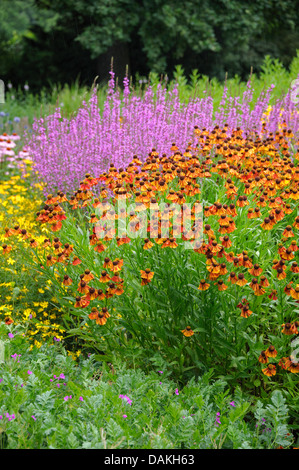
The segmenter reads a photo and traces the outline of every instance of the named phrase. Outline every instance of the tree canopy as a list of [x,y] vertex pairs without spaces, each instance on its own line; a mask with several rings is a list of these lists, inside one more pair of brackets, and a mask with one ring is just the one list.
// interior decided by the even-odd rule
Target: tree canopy
[[298,13],[298,0],[194,0],[87,0],[2,0],[0,15],[0,44],[1,78],[19,83],[27,81],[36,89],[54,82],[72,82],[79,76],[82,83],[90,84],[97,74],[101,80],[108,80],[108,68],[112,54],[117,73],[123,75],[127,63],[131,74],[147,75],[150,71],[171,75],[175,65],[181,64],[188,74],[195,68],[202,74],[223,79],[227,71],[230,76],[237,74],[243,78],[248,76],[251,66],[258,72],[266,54],[279,59],[285,66],[289,65],[299,46]]

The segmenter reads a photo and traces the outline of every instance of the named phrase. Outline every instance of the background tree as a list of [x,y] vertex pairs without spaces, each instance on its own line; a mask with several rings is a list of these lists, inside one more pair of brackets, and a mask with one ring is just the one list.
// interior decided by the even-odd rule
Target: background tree
[[130,74],[146,75],[151,71],[172,76],[175,65],[181,64],[188,75],[195,68],[202,74],[223,79],[227,71],[230,77],[237,74],[246,79],[252,66],[258,72],[266,54],[278,59],[287,67],[299,48],[298,11],[298,1],[281,0],[183,0],[179,2],[175,0],[3,0],[0,12],[0,68],[3,79],[23,84],[26,79],[36,90],[53,82],[73,82],[79,76],[81,84],[91,84],[97,74],[101,80],[107,80],[112,55],[116,73],[121,80],[128,64]]

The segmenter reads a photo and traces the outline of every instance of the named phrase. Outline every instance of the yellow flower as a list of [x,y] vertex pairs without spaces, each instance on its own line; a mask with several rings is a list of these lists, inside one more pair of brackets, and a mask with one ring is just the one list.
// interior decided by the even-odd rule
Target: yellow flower
[[46,301],[42,301],[44,302],[40,302],[40,306],[44,309],[46,309],[48,306],[48,302]]
[[32,315],[36,313],[29,308],[23,311],[23,316],[25,320],[28,320],[30,315],[34,316]]

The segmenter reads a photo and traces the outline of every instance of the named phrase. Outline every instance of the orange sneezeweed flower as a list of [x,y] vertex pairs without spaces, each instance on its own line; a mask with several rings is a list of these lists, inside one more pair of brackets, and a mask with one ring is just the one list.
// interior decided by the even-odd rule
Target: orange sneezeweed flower
[[19,235],[21,233],[21,229],[20,229],[19,225],[16,225],[12,230],[14,235]]
[[261,218],[261,213],[259,207],[255,207],[254,210],[253,214],[251,218]]
[[99,312],[96,319],[96,324],[97,324],[102,326],[106,324],[107,320],[107,318],[103,312]]
[[230,204],[227,209],[227,215],[229,215],[233,217],[236,217],[237,216],[237,212],[234,204]]
[[72,280],[68,275],[65,275],[63,279],[63,285],[67,286],[71,285],[73,281]]
[[119,295],[118,296],[123,294],[124,292],[124,288],[123,286],[124,280],[120,280],[120,282],[116,284],[115,293],[115,295]]
[[253,278],[249,285],[252,289],[255,292],[259,291],[260,287],[258,281],[258,279],[257,278]]
[[7,238],[15,234],[15,231],[14,230],[7,227],[5,227],[4,230],[5,234],[4,232],[4,237]]
[[30,242],[30,246],[34,248],[37,247],[38,247],[37,241],[35,239],[31,239]]
[[47,266],[51,266],[55,264],[57,261],[57,259],[53,257],[51,256],[53,255],[47,255],[46,260],[47,258],[46,264]]
[[118,258],[113,261],[110,261],[108,265],[109,269],[114,273],[116,273],[120,272],[123,266],[123,260]]
[[249,208],[247,213],[247,217],[248,219],[252,219],[255,218],[254,209],[250,208]]
[[78,287],[77,291],[80,293],[87,294],[89,289],[89,287],[86,282],[81,279],[78,285]]
[[154,272],[150,272],[152,271],[148,268],[144,269],[146,270],[140,270],[141,276],[142,282],[141,280],[141,285],[146,285],[150,283],[154,275]]
[[282,269],[284,268],[280,267],[278,268],[277,269],[277,279],[280,280],[285,279],[286,277],[286,272]]
[[110,315],[108,311],[108,308],[106,307],[102,307],[101,312],[103,314],[106,319],[107,319],[111,316]]
[[210,287],[210,283],[209,285],[203,278],[201,281],[200,279],[200,283],[198,289],[199,290],[205,291],[206,290]]
[[166,239],[162,245],[162,248],[168,247],[173,248],[175,248],[179,245],[176,242],[175,238],[168,238],[170,239]]
[[285,229],[282,235],[283,238],[289,238],[294,237],[294,232],[293,234],[292,228],[289,224]]
[[7,254],[11,252],[10,251],[12,250],[12,247],[7,245],[8,244],[3,244],[5,245],[2,245],[3,250],[3,254]]
[[208,235],[210,237],[214,235],[214,231],[212,230],[210,225],[208,224],[207,223],[204,227],[203,233]]
[[298,363],[294,363],[292,362],[288,369],[291,373],[299,373],[299,365]]
[[284,217],[284,213],[282,209],[278,208],[274,209],[273,209],[270,214],[273,215],[274,215],[275,222],[281,221]]
[[292,281],[286,285],[284,289],[284,291],[286,294],[286,295],[290,296],[293,289],[292,286],[293,281]]
[[261,225],[261,227],[265,230],[270,230],[274,227],[273,226],[272,222],[271,222],[269,217],[266,217]]
[[214,284],[217,285],[219,291],[223,291],[227,289],[228,287],[229,286],[225,285],[223,280],[220,280]]
[[270,364],[264,369],[262,369],[263,374],[269,377],[277,375],[276,374],[276,366],[274,364]]
[[23,240],[25,240],[31,237],[31,235],[26,231],[28,230],[22,229],[20,234]]
[[130,243],[130,241],[131,241],[129,237],[125,235],[121,236],[123,237],[116,237],[118,247],[119,246],[120,246],[124,244]]
[[180,331],[185,335],[183,336],[189,337],[193,335],[194,333],[194,331],[190,328],[192,327],[188,326],[183,330]]
[[291,329],[293,330],[294,334],[298,334],[298,330],[299,322],[297,321],[293,322],[291,325]]
[[105,257],[104,260],[103,267],[106,268],[108,267],[109,269],[109,265],[111,261],[109,257]]
[[64,246],[64,253],[67,257],[68,256],[73,252],[73,246],[68,243],[67,242]]
[[90,272],[91,271],[87,269],[87,270],[84,271],[84,275],[82,279],[87,283],[93,279],[94,279],[94,275]]
[[263,350],[263,352],[262,350],[258,359],[258,361],[262,363],[263,364],[267,364],[268,362],[268,358],[266,353],[267,352]]
[[101,277],[99,279],[100,282],[105,283],[109,282],[111,279],[108,273],[106,272],[108,271],[103,270],[101,273]]
[[222,275],[223,275],[227,274],[228,270],[227,272],[226,264],[225,263],[221,263],[220,265],[220,269],[219,274]]
[[290,366],[292,362],[292,360],[291,356],[287,357],[283,357],[282,360],[281,358],[278,364],[281,367],[285,370],[287,370]]
[[294,255],[292,250],[290,248],[280,247],[278,251],[280,256],[283,260],[289,260],[287,261],[294,259]]
[[277,269],[281,269],[285,271],[286,269],[286,265],[284,261],[285,260],[279,260],[281,261],[274,260],[273,263],[272,269],[279,270]]
[[250,310],[248,305],[242,305],[241,309],[241,313],[240,315],[244,318],[248,318],[253,312]]
[[116,291],[116,287],[115,283],[111,282],[109,282],[108,285],[108,289],[106,291],[106,298],[110,298],[114,296]]
[[253,266],[251,260],[248,256],[247,256],[248,255],[243,253],[242,255],[238,255],[241,262],[240,261],[240,265],[244,266],[244,267],[249,269],[250,268]]
[[106,298],[105,294],[102,289],[98,289],[97,292],[97,296],[98,300],[104,300]]
[[91,287],[89,287],[87,292],[86,299],[87,299],[91,301],[97,298],[98,294],[97,295],[97,290],[95,288]]
[[106,246],[100,241],[98,241],[100,240],[96,241],[94,248],[94,251],[98,252],[99,253],[100,253],[106,250]]
[[97,307],[93,307],[91,310],[91,313],[88,315],[90,319],[94,319],[98,318],[99,311],[98,311]]
[[282,328],[282,333],[286,335],[293,335],[294,333],[292,326],[292,324],[290,323],[284,323],[286,324],[282,324],[283,330]]
[[153,247],[153,243],[149,240],[151,239],[145,238],[144,240],[144,244],[143,249],[149,249]]
[[297,262],[293,262],[290,268],[290,272],[291,271],[294,273],[299,273],[299,266]]
[[239,273],[237,277],[237,279],[236,284],[240,286],[244,286],[248,282],[245,278],[243,273]]
[[255,264],[250,268],[249,267],[248,271],[251,275],[255,276],[259,276],[262,272],[263,271],[259,264]]
[[84,308],[88,306],[90,302],[85,296],[81,297],[76,297],[76,301],[74,306],[76,307],[74,308]]
[[278,299],[277,294],[277,290],[273,289],[275,290],[272,290],[270,294],[268,295],[269,299],[273,300],[277,300]]
[[238,278],[237,277],[236,273],[235,272],[231,272],[229,276],[228,281],[232,283],[233,284],[237,283]]
[[271,357],[275,358],[277,356],[277,352],[274,346],[272,345],[270,345],[265,352],[265,353],[267,357]]
[[293,252],[295,252],[299,250],[299,246],[298,248],[296,240],[292,240],[292,241],[289,247]]
[[217,240],[213,240],[213,242],[212,240],[210,244],[209,242],[209,248],[211,252],[211,253],[215,254],[219,252],[223,247],[222,246],[218,244]]
[[224,248],[228,248],[231,247],[232,243],[228,236],[226,234],[224,237],[220,237],[221,244],[222,244]]

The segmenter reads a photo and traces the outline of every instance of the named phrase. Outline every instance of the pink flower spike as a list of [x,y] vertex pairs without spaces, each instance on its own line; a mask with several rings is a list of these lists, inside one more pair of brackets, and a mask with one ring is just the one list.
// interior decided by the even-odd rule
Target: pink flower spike
[[27,371],[28,375],[31,375],[32,373],[33,372],[29,370]]
[[177,395],[179,395],[179,392],[177,388],[175,391],[176,396]]
[[126,416],[124,413],[123,418],[127,418],[127,414]]

